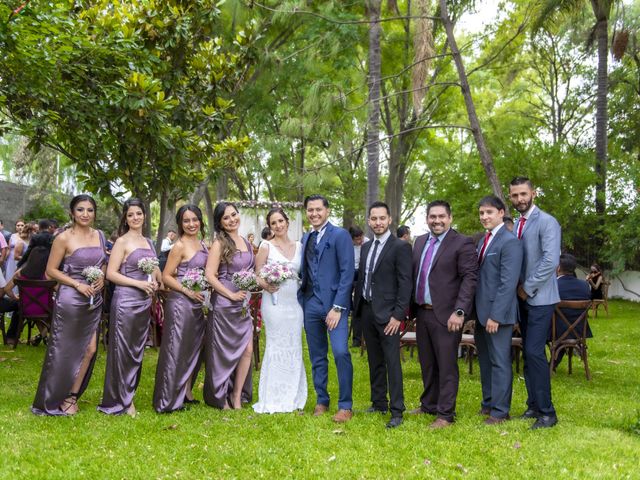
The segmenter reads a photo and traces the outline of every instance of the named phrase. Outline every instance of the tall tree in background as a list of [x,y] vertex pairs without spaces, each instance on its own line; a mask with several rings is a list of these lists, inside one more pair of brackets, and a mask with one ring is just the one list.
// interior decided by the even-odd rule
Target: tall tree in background
[[379,130],[380,114],[381,53],[381,38],[382,30],[380,22],[381,10],[381,0],[366,0],[366,9],[370,23],[369,30],[368,73],[368,110],[367,133],[367,193],[365,211],[370,204],[379,199],[379,174],[380,134]]

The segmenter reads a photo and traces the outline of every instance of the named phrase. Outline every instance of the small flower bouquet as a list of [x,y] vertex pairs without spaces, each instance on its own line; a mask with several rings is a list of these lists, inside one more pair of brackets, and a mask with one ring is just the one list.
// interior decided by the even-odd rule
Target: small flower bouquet
[[183,277],[181,283],[182,287],[184,287],[195,292],[203,292],[204,300],[202,306],[204,314],[208,314],[209,310],[212,306],[210,302],[210,296],[211,294],[209,290],[210,286],[205,276],[203,268],[194,268],[188,270]]
[[[290,266],[290,264],[283,262],[270,262],[263,266],[259,273],[259,277],[272,286],[279,286],[287,280],[298,277],[296,273]],[[278,301],[277,292],[271,293],[272,299],[272,304],[277,305]]]
[[[244,291],[248,291],[257,290],[258,286],[254,272],[247,270],[241,270],[241,271],[234,273],[232,277],[232,282],[239,290]],[[242,316],[246,315],[247,307],[249,301],[250,295],[248,295],[245,299],[243,303],[242,310]]]
[[[104,273],[101,268],[95,266],[91,266],[83,269],[81,274],[87,281],[89,285],[91,285],[100,279],[104,277]],[[89,303],[90,307],[93,307],[94,303],[94,296],[92,295]]]
[[147,275],[147,281],[152,283],[153,279],[152,273],[154,273],[155,269],[159,267],[159,262],[158,258],[154,257],[146,257],[140,259],[137,264],[138,268]]

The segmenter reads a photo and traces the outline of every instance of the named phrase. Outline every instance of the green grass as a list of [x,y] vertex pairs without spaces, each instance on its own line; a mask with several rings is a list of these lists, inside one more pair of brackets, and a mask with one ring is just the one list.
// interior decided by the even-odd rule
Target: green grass
[[[581,362],[575,362],[573,375],[568,376],[566,358],[553,379],[553,397],[560,422],[553,430],[529,431],[530,421],[515,420],[496,427],[485,427],[479,415],[480,387],[477,363],[471,376],[462,361],[457,423],[447,430],[429,431],[430,416],[407,417],[400,429],[385,431],[386,416],[360,413],[369,406],[369,386],[366,359],[353,349],[355,419],[343,426],[334,425],[328,415],[317,419],[311,415],[315,399],[311,392],[304,414],[255,415],[249,406],[239,412],[223,412],[200,404],[187,411],[166,415],[155,414],[150,405],[157,352],[151,350],[146,353],[141,384],[135,401],[140,414],[135,418],[106,416],[94,410],[101,397],[105,355],[101,349],[90,387],[80,401],[81,412],[73,418],[35,417],[30,411],[45,348],[20,346],[14,353],[3,348],[0,354],[0,478],[56,479],[61,478],[188,478],[442,478],[640,478],[640,398],[639,369],[640,305],[615,300],[610,306],[611,315],[590,320],[594,336],[589,345],[593,380],[587,382]],[[418,361],[407,356],[404,365],[406,407],[415,408],[421,387]],[[517,415],[524,410],[525,388],[521,374],[515,376],[512,412]],[[337,397],[335,369],[331,370],[330,392]]]

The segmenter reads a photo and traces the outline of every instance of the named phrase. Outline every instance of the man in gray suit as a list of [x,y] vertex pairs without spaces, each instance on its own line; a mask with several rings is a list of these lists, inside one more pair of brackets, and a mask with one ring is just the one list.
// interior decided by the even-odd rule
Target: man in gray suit
[[555,305],[560,301],[555,274],[559,262],[561,239],[561,229],[555,218],[539,209],[534,204],[536,193],[530,180],[525,177],[516,177],[510,182],[509,194],[512,204],[521,215],[514,226],[523,247],[524,257],[518,290],[520,302],[520,322],[523,339],[524,367],[524,376],[528,394],[527,409],[520,418],[536,418],[531,429],[553,427],[558,421],[552,402],[549,367],[545,349]]
[[518,307],[517,290],[523,256],[522,246],[514,234],[506,228],[503,220],[506,208],[504,202],[496,196],[485,196],[479,203],[479,215],[481,223],[486,230],[486,235],[478,244],[479,276],[475,299],[476,312],[478,321],[475,330],[475,337],[480,367],[482,391],[481,413],[489,416],[484,422],[488,425],[498,424],[510,419],[510,412],[512,389],[511,342],[513,327],[518,317]]

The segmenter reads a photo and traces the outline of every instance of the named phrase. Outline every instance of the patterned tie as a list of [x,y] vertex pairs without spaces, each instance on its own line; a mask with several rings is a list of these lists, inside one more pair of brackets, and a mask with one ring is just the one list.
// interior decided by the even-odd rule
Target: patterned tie
[[375,261],[378,248],[380,243],[379,240],[375,240],[373,249],[367,272],[367,278],[365,292],[365,299],[369,302],[371,299],[371,288],[373,271],[375,266]]
[[480,251],[478,262],[482,263],[484,257],[485,251],[489,242],[489,240],[491,236],[491,231],[488,231],[485,236],[484,241],[482,247]]
[[427,278],[428,274],[428,270],[430,265],[433,254],[434,246],[438,239],[434,236],[431,236],[429,244],[421,268],[417,287],[416,298],[416,303],[421,304],[424,302]]
[[517,235],[518,239],[521,239],[525,223],[527,219],[523,216],[521,216],[519,220],[518,230]]

